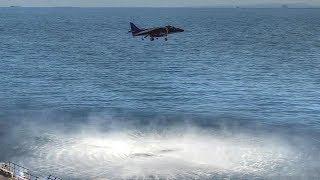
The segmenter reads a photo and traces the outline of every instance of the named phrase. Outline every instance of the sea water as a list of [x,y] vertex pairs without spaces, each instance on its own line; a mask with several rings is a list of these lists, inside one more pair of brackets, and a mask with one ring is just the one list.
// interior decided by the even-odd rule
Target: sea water
[[[24,165],[38,175],[52,174],[67,179],[154,179],[158,178],[179,179],[216,179],[223,178],[246,179],[257,178],[282,179],[286,178],[307,179],[318,179],[320,174],[320,9],[248,9],[170,8],[18,8],[0,8],[0,161],[8,160]],[[133,22],[139,27],[144,28],[171,25],[182,28],[185,32],[168,36],[168,41],[133,38],[129,32],[129,22]]]

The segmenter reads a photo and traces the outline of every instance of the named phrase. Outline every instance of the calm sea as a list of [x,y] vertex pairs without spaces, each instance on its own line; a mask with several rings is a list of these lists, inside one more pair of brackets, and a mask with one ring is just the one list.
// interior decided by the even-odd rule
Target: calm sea
[[[155,179],[159,178],[178,179],[217,179],[221,178],[248,179],[254,178],[273,179],[320,179],[320,9],[240,9],[170,8],[0,8],[0,161],[13,161],[29,168],[36,174],[42,176],[52,174],[67,179]],[[128,33],[130,21],[143,28],[172,25],[183,28],[185,32],[169,36],[169,41],[134,38]]]

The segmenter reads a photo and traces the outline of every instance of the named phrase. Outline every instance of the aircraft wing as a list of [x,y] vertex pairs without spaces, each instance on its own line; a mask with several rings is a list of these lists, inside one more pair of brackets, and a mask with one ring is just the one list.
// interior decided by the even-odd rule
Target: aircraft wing
[[138,35],[143,35],[152,34],[158,30],[160,29],[158,28],[149,28],[151,29],[147,29],[139,32],[134,35],[140,36]]

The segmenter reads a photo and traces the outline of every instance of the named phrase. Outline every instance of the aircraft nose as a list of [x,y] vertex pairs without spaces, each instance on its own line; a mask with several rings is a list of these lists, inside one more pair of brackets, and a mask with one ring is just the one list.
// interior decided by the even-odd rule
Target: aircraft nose
[[184,30],[180,28],[177,28],[178,32],[184,32]]

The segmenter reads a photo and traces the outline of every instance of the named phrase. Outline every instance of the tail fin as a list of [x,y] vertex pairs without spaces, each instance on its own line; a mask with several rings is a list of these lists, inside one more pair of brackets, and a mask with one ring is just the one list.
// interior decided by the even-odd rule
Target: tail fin
[[131,31],[130,31],[132,34],[137,33],[141,31],[143,31],[135,25],[131,22],[130,21]]

